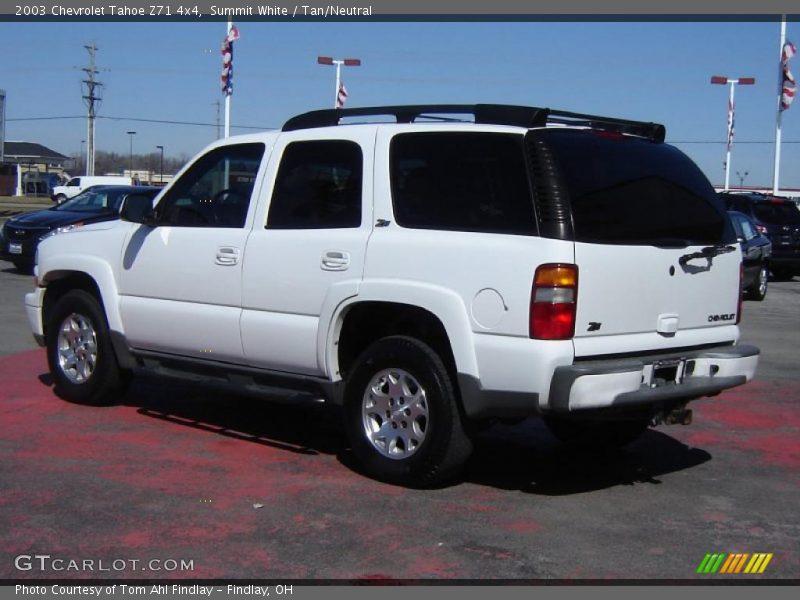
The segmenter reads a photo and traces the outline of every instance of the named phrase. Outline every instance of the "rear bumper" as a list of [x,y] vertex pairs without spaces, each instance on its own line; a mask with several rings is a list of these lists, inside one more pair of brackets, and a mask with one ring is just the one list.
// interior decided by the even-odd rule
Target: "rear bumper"
[[[583,361],[556,369],[551,383],[548,406],[550,413],[572,413],[589,410],[627,410],[686,401],[705,396],[714,395],[726,389],[741,385],[753,378],[756,370],[760,351],[757,347],[749,345],[724,346],[676,355],[667,355],[629,359],[594,361]],[[653,364],[657,361],[678,361],[683,372],[676,382],[668,382],[655,378]]]

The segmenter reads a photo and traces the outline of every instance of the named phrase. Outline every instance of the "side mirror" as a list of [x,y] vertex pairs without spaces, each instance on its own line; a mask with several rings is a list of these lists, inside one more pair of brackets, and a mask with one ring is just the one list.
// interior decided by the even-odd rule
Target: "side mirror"
[[125,221],[143,224],[149,226],[155,226],[155,219],[153,205],[153,199],[147,196],[139,194],[131,194],[124,199],[120,214],[120,218]]

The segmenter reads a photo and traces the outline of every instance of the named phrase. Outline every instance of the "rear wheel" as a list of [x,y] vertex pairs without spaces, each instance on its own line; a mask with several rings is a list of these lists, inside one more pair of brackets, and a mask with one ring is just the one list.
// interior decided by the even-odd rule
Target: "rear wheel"
[[585,418],[547,416],[542,418],[551,433],[563,443],[570,446],[583,449],[612,449],[624,446],[634,441],[648,428],[649,419],[643,418],[633,418],[629,420],[620,420],[616,421]]
[[56,204],[60,204],[64,202],[66,200],[66,196],[63,194],[57,194],[54,199]]
[[128,379],[119,368],[112,346],[104,313],[96,298],[83,290],[72,290],[59,299],[54,307],[48,324],[46,344],[49,368],[54,381],[56,393],[66,400],[89,405],[107,405],[113,402],[116,393],[121,391]]
[[365,473],[377,479],[403,485],[427,486],[442,482],[456,475],[471,453],[472,443],[466,433],[452,380],[440,357],[426,344],[413,338],[401,336],[390,336],[375,342],[358,358],[347,381],[345,392],[345,423],[354,456]]
[[759,271],[759,273],[756,279],[747,290],[749,298],[758,301],[763,301],[767,293],[768,283],[768,276],[769,274],[767,265],[762,265]]

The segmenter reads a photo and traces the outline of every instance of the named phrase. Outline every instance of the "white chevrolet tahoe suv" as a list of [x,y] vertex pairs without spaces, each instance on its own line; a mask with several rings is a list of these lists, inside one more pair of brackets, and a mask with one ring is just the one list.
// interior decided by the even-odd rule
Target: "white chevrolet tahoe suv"
[[654,423],[690,421],[686,403],[744,383],[755,375],[759,349],[739,342],[741,256],[732,228],[709,182],[687,156],[665,142],[662,125],[527,107],[496,105],[429,105],[314,111],[289,120],[281,131],[233,137],[212,144],[190,163],[155,200],[133,196],[125,204],[121,221],[94,224],[51,237],[39,246],[35,290],[24,299],[35,338],[45,347],[57,394],[72,401],[96,404],[114,401],[132,372],[146,370],[263,393],[278,387],[304,391],[342,406],[344,425],[360,469],[379,479],[409,485],[429,485],[452,477],[470,455],[472,434],[487,422],[541,416],[560,440],[591,447],[626,444]]

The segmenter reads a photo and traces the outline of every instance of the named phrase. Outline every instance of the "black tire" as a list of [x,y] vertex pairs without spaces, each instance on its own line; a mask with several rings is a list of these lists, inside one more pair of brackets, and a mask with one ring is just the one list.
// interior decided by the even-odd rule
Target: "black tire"
[[55,196],[54,200],[57,206],[58,205],[62,203],[66,200],[66,196],[63,194],[58,194],[60,195]]
[[608,420],[568,417],[546,416],[542,419],[552,434],[563,443],[569,446],[586,450],[609,450],[624,446],[632,442],[645,432],[649,425],[649,420],[644,418],[635,418],[628,420]]
[[758,275],[756,279],[746,290],[748,298],[757,301],[763,301],[766,297],[768,285],[769,271],[767,265],[762,264]]
[[772,269],[773,279],[777,281],[788,281],[792,279],[794,274],[791,270],[782,268],[773,267]]
[[[116,396],[130,380],[129,374],[120,370],[111,342],[108,327],[104,313],[97,299],[89,293],[82,290],[72,290],[59,299],[53,309],[47,327],[46,341],[48,364],[57,394],[64,399],[76,403],[99,406],[113,404]],[[70,333],[61,335],[62,328],[66,328],[68,324],[73,326]],[[66,336],[80,333],[75,342],[70,342]],[[76,326],[85,324],[87,328],[80,327],[76,330]],[[71,357],[64,357],[71,350]],[[94,359],[92,359],[92,346],[94,350]],[[72,345],[78,346],[77,351]]]
[[[402,336],[391,336],[379,340],[364,351],[356,361],[346,381],[344,411],[345,425],[355,459],[366,474],[379,480],[407,486],[424,487],[442,483],[456,476],[472,452],[472,442],[465,430],[465,418],[461,413],[453,381],[440,357],[426,344],[414,338]],[[391,439],[373,441],[368,433],[370,427],[378,438],[381,424],[385,424]],[[393,392],[388,386],[389,376],[400,382]],[[385,419],[383,413],[391,408],[395,413]],[[370,389],[380,397],[376,401],[370,393]],[[403,435],[422,438],[404,440]],[[396,426],[396,435],[389,425]],[[385,410],[378,411],[379,403]]]
[[13,261],[14,266],[19,273],[26,274],[31,274],[33,270],[33,265],[29,263],[20,261]]

